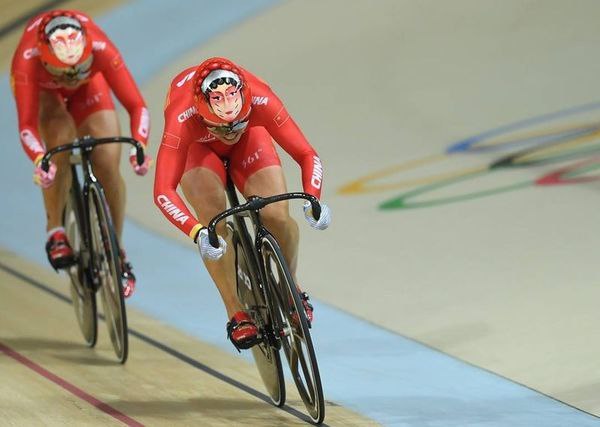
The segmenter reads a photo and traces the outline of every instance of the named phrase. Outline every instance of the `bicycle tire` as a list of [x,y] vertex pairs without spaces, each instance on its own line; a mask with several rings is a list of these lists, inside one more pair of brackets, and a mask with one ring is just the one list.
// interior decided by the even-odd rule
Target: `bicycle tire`
[[92,183],[89,188],[89,213],[92,242],[92,261],[102,297],[105,320],[114,351],[121,364],[126,362],[128,355],[128,336],[126,312],[123,291],[120,252],[110,213],[107,204],[102,187],[97,183]]
[[82,231],[83,227],[82,220],[77,206],[78,200],[78,196],[70,192],[63,214],[63,224],[68,239],[77,259],[77,263],[68,269],[68,274],[70,278],[70,291],[72,303],[80,330],[88,347],[94,347],[97,341],[97,313],[96,296],[83,253],[86,251],[85,244],[82,239],[83,234]]
[[233,243],[236,256],[236,263],[235,267],[238,298],[246,312],[250,314],[263,336],[261,342],[251,348],[254,360],[268,395],[274,405],[281,408],[285,403],[286,397],[285,382],[279,349],[273,331],[271,317],[264,299],[264,295],[260,286],[256,279],[258,272],[250,273],[247,256],[236,232],[234,232]]
[[276,332],[281,338],[282,346],[293,378],[299,393],[312,420],[318,424],[323,422],[325,415],[324,399],[318,365],[307,318],[296,285],[280,248],[278,244],[272,235],[268,234],[261,238],[261,245],[265,270],[270,290],[272,294],[277,327]]

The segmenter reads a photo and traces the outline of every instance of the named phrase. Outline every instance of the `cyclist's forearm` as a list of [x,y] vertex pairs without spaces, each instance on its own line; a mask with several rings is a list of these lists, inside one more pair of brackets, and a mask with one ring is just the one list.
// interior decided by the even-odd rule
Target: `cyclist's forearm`
[[190,238],[195,239],[198,232],[202,226],[202,225],[187,208],[183,201],[174,189],[165,191],[159,187],[160,188],[155,188],[154,201],[156,205],[167,219],[184,233],[188,235]]
[[316,152],[314,154],[305,156],[303,160],[299,163],[301,168],[303,188],[305,192],[314,196],[320,199],[323,181],[323,169],[321,161]]
[[26,77],[21,77],[21,80],[14,78],[13,85],[14,93],[17,110],[19,129],[20,142],[28,157],[34,162],[45,152],[45,148],[41,141],[38,126],[39,114],[38,107],[39,109],[38,93]]
[[[268,130],[278,144],[297,162],[301,169],[302,173],[302,182],[304,191],[320,199],[322,187],[323,175],[323,170],[321,161],[317,153],[307,140],[298,126],[292,118],[288,116],[281,125],[270,124]],[[287,114],[286,110],[282,109],[283,113]]]
[[41,142],[39,134],[35,128],[27,126],[23,127],[20,127],[19,131],[20,139],[21,144],[25,152],[32,162],[36,163],[40,161],[43,156],[45,152],[45,149]]
[[[108,51],[98,60],[102,62],[104,76],[119,101],[127,111],[130,117],[130,124],[131,136],[140,142],[145,146],[147,143],[150,125],[150,120],[149,113],[142,95],[132,76],[119,53],[114,49],[114,55],[117,55],[110,61],[107,59]],[[118,65],[114,65],[115,60]]]
[[129,112],[130,116],[130,123],[131,133],[132,137],[144,145],[144,148],[146,148],[148,140],[149,131],[150,123],[150,119],[148,109],[144,106],[139,106]]

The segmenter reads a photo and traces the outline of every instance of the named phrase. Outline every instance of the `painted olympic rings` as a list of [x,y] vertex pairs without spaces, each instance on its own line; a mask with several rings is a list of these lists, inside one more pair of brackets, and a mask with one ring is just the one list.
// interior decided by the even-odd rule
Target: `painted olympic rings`
[[[597,168],[599,161],[586,161],[551,172],[537,179],[502,185],[487,189],[465,192],[430,200],[413,200],[419,196],[447,187],[455,186],[467,181],[480,179],[485,175],[507,169],[546,165],[586,157],[600,153],[600,143],[590,144],[600,138],[600,103],[592,103],[506,125],[458,142],[447,148],[444,155],[434,155],[395,166],[364,176],[345,185],[339,189],[339,194],[350,195],[379,192],[403,188],[410,188],[407,192],[384,202],[378,206],[382,209],[389,209],[427,207],[474,199],[515,190],[534,185],[580,184],[600,179],[596,176],[579,176]],[[508,154],[484,165],[445,172],[439,172],[423,177],[386,182],[380,182],[398,174],[439,165],[442,161],[455,160],[458,153],[486,153],[507,151]],[[566,119],[572,123],[555,123]],[[573,117],[577,116],[578,123],[573,123]]]

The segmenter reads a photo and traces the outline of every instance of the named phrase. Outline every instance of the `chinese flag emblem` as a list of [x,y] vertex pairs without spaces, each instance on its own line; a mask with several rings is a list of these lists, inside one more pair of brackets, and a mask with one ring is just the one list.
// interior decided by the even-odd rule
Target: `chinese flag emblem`
[[274,117],[273,119],[277,126],[280,127],[289,119],[289,115],[287,111],[283,106],[277,113]]

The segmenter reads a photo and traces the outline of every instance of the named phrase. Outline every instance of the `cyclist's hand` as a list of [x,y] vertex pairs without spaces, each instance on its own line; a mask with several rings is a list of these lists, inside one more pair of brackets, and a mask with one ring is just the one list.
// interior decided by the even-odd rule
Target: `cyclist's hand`
[[141,166],[137,164],[135,148],[130,152],[129,161],[135,173],[140,176],[144,176],[149,170],[153,163],[153,159],[149,155],[145,154],[144,157],[144,161]]
[[209,241],[208,232],[207,228],[202,228],[199,233],[197,238],[197,242],[199,249],[201,255],[203,259],[208,260],[216,260],[220,259],[225,252],[227,248],[227,243],[219,234],[218,238],[219,242],[219,247],[215,248],[211,245]]
[[41,162],[38,162],[34,170],[33,179],[34,183],[40,186],[44,189],[46,189],[50,187],[54,181],[56,173],[57,168],[55,164],[51,162],[49,164],[49,169],[46,173],[41,167]]
[[303,208],[306,220],[314,228],[320,230],[325,230],[330,225],[331,221],[331,212],[326,204],[321,203],[321,213],[320,217],[318,221],[313,217],[311,205],[309,201],[305,201]]

